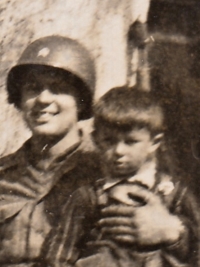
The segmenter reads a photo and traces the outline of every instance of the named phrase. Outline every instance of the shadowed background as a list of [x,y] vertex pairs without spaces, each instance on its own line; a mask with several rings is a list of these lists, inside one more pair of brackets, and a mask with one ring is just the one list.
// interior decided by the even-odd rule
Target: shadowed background
[[[184,0],[152,0],[149,12],[148,21],[149,32],[153,37],[155,41],[151,47],[149,54],[149,60],[151,68],[151,74],[152,88],[159,96],[162,100],[165,107],[168,125],[168,134],[175,152],[178,159],[179,165],[186,177],[192,184],[197,193],[199,192],[200,162],[196,157],[192,151],[192,141],[196,140],[200,140],[200,69],[200,15],[200,1]],[[197,146],[197,152],[200,156],[200,147]]]

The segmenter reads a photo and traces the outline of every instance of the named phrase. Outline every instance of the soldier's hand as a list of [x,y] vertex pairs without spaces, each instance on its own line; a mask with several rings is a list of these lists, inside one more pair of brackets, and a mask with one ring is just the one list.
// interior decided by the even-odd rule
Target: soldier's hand
[[102,211],[103,218],[99,221],[100,227],[101,225],[103,235],[111,238],[116,241],[128,244],[136,244],[142,246],[149,246],[153,245],[164,244],[169,245],[177,242],[181,234],[184,230],[184,226],[177,216],[172,215],[161,201],[160,197],[145,189],[136,186],[132,191],[130,197],[142,199],[145,204],[140,207],[136,207],[124,205],[112,205],[105,208]]

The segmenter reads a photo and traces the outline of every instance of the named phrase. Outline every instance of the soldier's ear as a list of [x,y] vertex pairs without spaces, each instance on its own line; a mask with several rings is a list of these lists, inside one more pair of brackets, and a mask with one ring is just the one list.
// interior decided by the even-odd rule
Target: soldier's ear
[[162,133],[160,133],[156,135],[151,139],[153,139],[152,141],[152,145],[150,149],[151,154],[153,152],[154,152],[160,147],[164,137],[164,134]]

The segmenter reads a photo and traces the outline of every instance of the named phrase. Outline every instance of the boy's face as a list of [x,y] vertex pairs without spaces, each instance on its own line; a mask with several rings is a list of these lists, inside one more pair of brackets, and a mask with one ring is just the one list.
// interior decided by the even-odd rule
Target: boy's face
[[34,134],[38,135],[53,136],[61,136],[66,134],[77,122],[77,106],[75,93],[76,89],[66,81],[61,74],[56,73],[49,70],[50,71],[46,71],[34,73],[29,72],[29,73],[26,77],[25,81],[22,85],[22,89],[21,108],[25,119],[28,125]]
[[154,142],[148,130],[144,128],[140,129],[134,128],[130,130],[124,130],[102,126],[96,134],[96,141],[98,145],[102,159],[105,164],[106,168],[111,176],[125,176],[134,174],[146,161],[150,159],[154,150]]

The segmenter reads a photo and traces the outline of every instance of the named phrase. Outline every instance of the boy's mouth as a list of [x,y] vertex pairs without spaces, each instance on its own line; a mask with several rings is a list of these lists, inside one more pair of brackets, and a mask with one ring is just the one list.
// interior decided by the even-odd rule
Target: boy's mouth
[[113,170],[115,174],[122,175],[122,174],[124,175],[129,174],[130,171],[128,167],[126,162],[117,162],[113,164]]
[[126,161],[122,160],[118,160],[114,161],[114,166],[119,167],[125,167],[126,165]]

